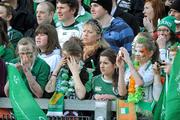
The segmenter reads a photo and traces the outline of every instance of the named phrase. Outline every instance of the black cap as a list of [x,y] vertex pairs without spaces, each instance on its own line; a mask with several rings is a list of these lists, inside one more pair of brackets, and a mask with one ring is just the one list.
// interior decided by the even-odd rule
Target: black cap
[[171,9],[175,9],[176,11],[180,12],[180,0],[174,0],[174,1],[170,6]]
[[109,14],[111,14],[112,6],[112,0],[91,0],[91,3],[96,3],[103,7],[104,9],[108,11]]

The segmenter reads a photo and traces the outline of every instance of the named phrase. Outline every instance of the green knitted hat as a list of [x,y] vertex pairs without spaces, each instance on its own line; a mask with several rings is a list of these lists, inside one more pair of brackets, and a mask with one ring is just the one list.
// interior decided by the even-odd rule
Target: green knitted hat
[[176,29],[175,19],[177,19],[175,17],[171,16],[166,16],[168,17],[164,17],[164,18],[159,21],[161,22],[158,22],[158,27],[163,26],[164,26],[168,27],[171,31],[175,33]]

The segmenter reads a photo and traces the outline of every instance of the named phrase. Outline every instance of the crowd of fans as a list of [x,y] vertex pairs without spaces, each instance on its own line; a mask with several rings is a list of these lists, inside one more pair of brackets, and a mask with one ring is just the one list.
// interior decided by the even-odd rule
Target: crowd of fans
[[[152,119],[157,106],[163,109],[158,108],[159,114],[163,113],[167,109],[162,102],[162,98],[165,102],[167,87],[169,86],[165,83],[170,83],[171,73],[171,69],[176,55],[179,51],[180,33],[180,0],[89,0],[0,0],[0,79],[0,97],[9,96],[9,81],[7,78],[7,72],[6,67],[10,62],[18,69],[26,85],[33,97],[42,98],[50,98],[57,95],[53,93],[60,92],[65,98],[72,99],[82,99],[109,100],[122,99],[137,104],[141,102],[146,103],[157,103],[150,111],[151,114],[144,114],[143,110],[136,111],[138,119],[142,118]],[[165,119],[167,115],[159,115],[156,119]],[[61,73],[63,70],[67,71],[67,75]]]

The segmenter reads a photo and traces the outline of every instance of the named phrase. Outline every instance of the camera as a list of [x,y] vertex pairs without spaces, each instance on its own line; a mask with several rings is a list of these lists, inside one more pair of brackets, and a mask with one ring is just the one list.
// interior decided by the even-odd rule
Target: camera
[[165,66],[167,64],[165,62],[157,61],[159,68],[161,66]]

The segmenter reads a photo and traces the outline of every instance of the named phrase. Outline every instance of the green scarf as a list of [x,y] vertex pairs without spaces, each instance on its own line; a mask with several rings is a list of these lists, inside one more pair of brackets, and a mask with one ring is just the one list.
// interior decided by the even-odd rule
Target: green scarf
[[65,66],[61,68],[59,74],[57,78],[56,87],[55,91],[48,104],[48,109],[47,116],[56,116],[60,117],[63,116],[64,102],[64,98],[65,94],[66,96],[70,94],[71,92],[71,88],[73,88],[72,80],[70,80],[69,73],[69,68],[68,70],[67,66]]

